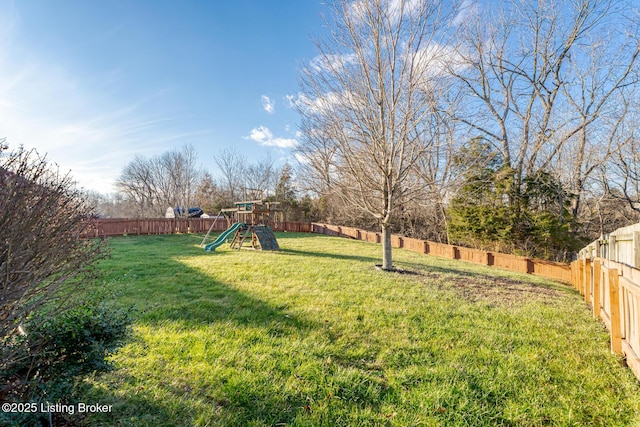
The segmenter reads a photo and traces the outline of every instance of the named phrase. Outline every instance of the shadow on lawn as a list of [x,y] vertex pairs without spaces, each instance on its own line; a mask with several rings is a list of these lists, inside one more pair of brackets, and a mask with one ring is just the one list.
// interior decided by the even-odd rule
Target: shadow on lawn
[[[178,420],[173,419],[177,413],[184,413],[180,421],[188,423],[192,422],[187,406],[178,400],[170,407],[161,401],[146,394],[141,385],[135,393],[130,393],[124,398],[104,389],[94,389],[91,393],[92,401],[111,406],[111,410],[107,413],[83,414],[77,414],[70,418],[81,423],[78,425],[141,426],[168,426],[174,426]],[[135,377],[127,377],[124,381],[129,382],[135,381]]]
[[309,251],[305,251],[293,249],[281,249],[281,253],[292,255],[304,257],[332,258],[341,260],[354,261],[370,262],[374,264],[380,263],[380,258],[362,256],[346,255],[335,253],[319,252]]
[[141,314],[140,321],[149,324],[161,324],[167,321],[179,322],[188,327],[219,322],[231,322],[240,326],[262,326],[277,334],[306,330],[312,326],[309,322],[287,313],[287,306],[276,306],[241,292],[190,267],[174,262],[171,268],[176,274],[171,280],[159,280],[152,289],[138,289],[139,298],[149,302]]
[[[138,309],[136,322],[153,325],[169,321],[179,322],[186,327],[221,322],[230,322],[243,326],[266,326],[280,333],[313,327],[308,321],[295,317],[287,312],[287,306],[277,306],[242,292],[196,269],[176,260],[177,257],[184,259],[195,257],[202,257],[204,250],[192,245],[183,245],[185,238],[182,243],[168,248],[163,242],[164,248],[152,248],[152,256],[147,256],[142,260],[136,259],[133,253],[122,257],[122,261],[115,264],[114,269],[123,269],[114,273],[124,278],[123,301],[133,301]],[[162,240],[138,238],[140,242],[133,242],[142,246],[152,245]],[[145,254],[150,253],[145,248]]]
[[[286,305],[278,306],[246,294],[188,265],[176,260],[203,256],[202,249],[184,243],[193,243],[184,237],[178,245],[163,249],[158,243],[165,244],[161,238],[143,239],[130,245],[146,246],[152,254],[143,258],[134,248],[131,252],[119,254],[108,274],[122,279],[122,304],[134,302],[139,306],[134,323],[155,327],[170,324],[180,329],[201,329],[215,323],[223,324],[225,329],[260,328],[266,336],[284,340],[291,335],[304,335],[317,325],[288,313]],[[156,384],[157,391],[145,388],[145,377],[132,376],[129,370],[117,370],[108,374],[107,387],[92,392],[102,404],[113,404],[113,413],[100,416],[96,423],[127,426],[191,425],[203,422],[198,413],[212,413],[198,408],[198,402],[205,402],[225,425],[245,425],[249,423],[272,425],[292,422],[300,411],[304,411],[305,402],[299,393],[285,398],[268,382],[264,382],[260,388],[255,390],[240,382],[221,377],[213,388],[209,386],[199,388],[197,378],[184,378],[185,384],[177,384],[168,375],[166,384]],[[123,386],[134,392],[124,396],[114,391]],[[246,345],[250,352],[255,333],[247,338]],[[158,395],[168,396],[159,400]]]
[[[70,419],[77,421],[84,417],[80,425],[105,425],[139,427],[206,425],[219,425],[243,427],[247,425],[288,425],[295,420],[299,413],[305,413],[306,400],[300,393],[284,396],[268,384],[255,388],[250,388],[241,382],[230,382],[223,378],[214,386],[208,385],[189,388],[183,384],[169,383],[156,385],[152,388],[145,388],[144,379],[120,372],[116,380],[120,386],[132,391],[124,397],[104,388],[91,390],[91,400],[104,405],[111,405],[111,412],[101,414],[90,414],[86,417],[78,414]],[[192,382],[197,383],[195,377]]]

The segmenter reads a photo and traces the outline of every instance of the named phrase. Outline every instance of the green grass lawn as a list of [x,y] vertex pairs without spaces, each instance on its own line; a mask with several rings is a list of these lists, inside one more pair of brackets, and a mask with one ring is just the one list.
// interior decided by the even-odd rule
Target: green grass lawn
[[86,419],[89,425],[152,426],[451,426],[505,425],[530,426],[556,425],[589,426],[639,425],[640,391],[637,380],[609,350],[607,332],[594,319],[573,288],[537,278],[394,249],[395,265],[417,274],[384,273],[372,267],[379,262],[380,248],[375,244],[307,234],[278,233],[281,252],[233,251],[226,245],[209,254],[197,246],[203,236],[191,235],[112,238],[112,258],[100,264],[107,277],[120,291],[118,303],[137,306],[133,340],[112,357],[116,370],[92,379],[93,388],[83,401],[114,405],[111,414]]

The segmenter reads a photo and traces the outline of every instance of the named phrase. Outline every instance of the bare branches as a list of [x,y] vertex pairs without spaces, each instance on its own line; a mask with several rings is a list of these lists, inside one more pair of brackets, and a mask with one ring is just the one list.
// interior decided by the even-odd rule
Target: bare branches
[[[317,44],[319,55],[303,73],[301,95],[298,99],[299,111],[303,118],[304,139],[299,151],[306,169],[314,170],[328,187],[329,182],[348,204],[376,219],[386,233],[398,209],[417,198],[423,187],[416,169],[434,142],[431,131],[434,117],[440,117],[439,99],[444,90],[446,63],[448,59],[447,40],[448,23],[454,11],[435,1],[392,1],[376,0],[351,2],[337,1],[334,11],[336,18],[330,38]],[[390,247],[382,260],[385,268],[390,267]]]
[[58,313],[67,306],[70,293],[77,290],[92,277],[92,265],[100,255],[102,248],[101,242],[80,239],[91,223],[93,212],[83,201],[68,175],[61,175],[34,151],[27,151],[21,148],[0,158],[0,371],[7,371],[22,349],[15,341],[17,328],[36,310],[45,305]]
[[203,176],[198,160],[198,153],[192,145],[185,145],[180,150],[176,149],[148,159],[141,156],[136,156],[126,165],[116,183],[116,187],[124,194],[126,198],[134,202],[136,206],[135,216],[142,217],[156,217],[164,215],[166,208],[180,206],[188,208],[195,199],[195,194]]
[[552,171],[576,196],[573,207],[574,217],[578,212],[580,196],[590,175],[615,152],[617,135],[627,110],[628,90],[637,83],[638,37],[625,31],[636,26],[627,23],[623,11],[632,15],[631,3],[606,1],[536,1],[523,0],[510,3],[502,12],[492,15],[488,9],[467,25],[457,52],[457,60],[451,70],[466,95],[456,118],[467,127],[470,136],[481,135],[500,149],[506,164],[516,172],[516,184],[521,185],[526,177],[540,170]]

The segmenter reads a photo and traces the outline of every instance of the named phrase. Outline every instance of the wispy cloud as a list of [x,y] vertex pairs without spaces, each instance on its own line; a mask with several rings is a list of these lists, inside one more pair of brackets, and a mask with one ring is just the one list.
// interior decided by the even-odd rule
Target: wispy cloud
[[462,0],[459,7],[457,15],[454,18],[451,23],[452,26],[457,27],[467,23],[477,16],[479,9],[479,5],[471,0]]
[[348,92],[328,92],[316,98],[313,98],[301,93],[294,95],[287,95],[287,100],[290,108],[296,109],[315,114],[327,114],[336,109],[345,107],[352,108],[364,105],[354,93]]
[[275,101],[271,99],[267,96],[262,94],[261,99],[262,105],[264,110],[270,114],[274,114],[275,110]]
[[348,53],[344,54],[325,54],[314,57],[310,62],[310,68],[316,72],[324,72],[328,71],[333,72],[339,72],[346,69],[349,65],[356,64],[358,60],[357,56],[352,53]]
[[[382,2],[383,9],[391,20],[395,22],[403,16],[418,14],[423,6],[424,0],[387,0]],[[349,4],[347,12],[352,20],[357,23],[365,23],[372,10],[371,5],[365,0],[359,0]]]
[[61,172],[71,171],[72,177],[83,187],[103,192],[114,192],[112,185],[126,163],[136,154],[150,155],[175,145],[177,141],[210,133],[207,129],[193,130],[180,128],[177,117],[153,108],[164,95],[163,89],[132,99],[112,99],[109,92],[121,87],[123,75],[117,70],[104,70],[104,80],[99,74],[87,78],[66,65],[63,58],[48,59],[20,44],[19,20],[7,23],[5,17],[0,16],[0,61],[11,66],[0,67],[0,138],[6,137],[11,149],[23,144],[28,149],[34,148],[41,154],[46,154],[50,162],[59,166]]
[[263,146],[268,146],[282,148],[295,148],[298,144],[298,140],[291,138],[274,138],[273,134],[269,128],[263,126],[259,126],[251,130],[249,135],[244,138],[249,139],[254,141]]

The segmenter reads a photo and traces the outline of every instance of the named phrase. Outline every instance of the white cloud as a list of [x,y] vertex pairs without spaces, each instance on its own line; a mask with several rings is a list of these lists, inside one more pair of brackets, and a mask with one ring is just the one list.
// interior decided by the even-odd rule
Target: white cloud
[[353,108],[362,107],[364,104],[358,99],[354,93],[345,91],[341,93],[335,92],[328,92],[316,98],[312,98],[304,94],[300,93],[296,95],[288,95],[287,99],[292,108],[298,108],[310,113],[317,114],[327,114],[336,109],[342,107]]
[[272,115],[275,111],[275,101],[271,99],[267,96],[262,94],[261,99],[262,105],[264,110]]
[[257,142],[263,144],[272,139],[273,139],[273,135],[269,129],[263,126],[258,126],[260,127],[252,129],[248,138]]
[[478,5],[471,0],[462,0],[462,1],[459,7],[457,15],[454,18],[451,23],[452,26],[457,27],[469,22],[478,14]]
[[310,164],[310,160],[304,155],[300,153],[295,153],[294,156],[297,162],[301,163],[302,164]]
[[251,130],[249,136],[245,137],[245,139],[249,139],[254,141],[263,146],[268,146],[282,148],[295,148],[298,144],[298,140],[291,138],[275,138],[269,128],[262,126],[260,126]]
[[297,100],[299,95],[287,94],[284,98],[287,102],[288,107],[290,108],[294,108],[294,110],[297,105]]
[[349,65],[357,63],[357,56],[352,53],[347,54],[329,54],[319,55],[313,58],[310,62],[310,67],[316,72],[323,72],[327,71],[337,73],[344,69]]
[[[410,16],[419,13],[425,0],[387,0],[382,2],[382,6],[386,8],[387,13],[392,22],[396,22],[401,16]],[[366,0],[358,0],[360,1],[355,1],[350,4],[347,11],[351,19],[359,23],[363,23],[367,21],[367,17],[372,13],[371,8],[371,3]]]
[[269,146],[273,146],[281,148],[293,148],[297,146],[299,142],[295,139],[287,138],[276,138],[272,140],[271,140],[264,144],[265,145]]

